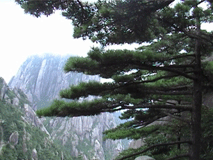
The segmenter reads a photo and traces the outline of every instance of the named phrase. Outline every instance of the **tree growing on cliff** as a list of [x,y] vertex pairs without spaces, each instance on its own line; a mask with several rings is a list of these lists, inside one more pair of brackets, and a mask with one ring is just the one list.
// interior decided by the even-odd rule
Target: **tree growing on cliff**
[[[86,116],[98,114],[102,112],[113,112],[124,110],[121,118],[132,120],[117,127],[116,129],[106,132],[106,137],[114,139],[125,138],[127,137],[135,139],[150,135],[151,133],[159,131],[159,125],[151,125],[154,121],[169,117],[180,121],[192,131],[187,135],[173,135],[171,139],[176,141],[158,143],[150,146],[145,150],[119,158],[123,159],[141,154],[156,147],[165,146],[167,150],[171,149],[168,146],[184,144],[188,144],[188,151],[169,159],[188,157],[191,160],[200,160],[201,118],[202,94],[212,88],[211,76],[212,62],[209,62],[206,57],[210,56],[212,51],[213,38],[211,33],[201,29],[201,23],[212,22],[212,2],[205,0],[187,0],[171,5],[174,0],[149,0],[101,1],[91,4],[82,2],[78,0],[56,1],[51,1],[16,0],[27,12],[36,16],[43,14],[48,15],[53,13],[54,9],[60,9],[65,10],[62,15],[72,20],[74,27],[74,38],[88,38],[95,42],[99,42],[104,46],[111,44],[138,43],[149,42],[146,46],[143,45],[139,48],[135,50],[108,50],[93,48],[88,54],[87,58],[77,57],[71,57],[64,68],[66,72],[73,71],[82,72],[86,74],[95,75],[97,74],[104,78],[110,78],[114,81],[110,83],[101,83],[97,82],[81,83],[77,86],[72,86],[68,89],[63,90],[60,94],[62,98],[75,99],[92,95],[102,97],[91,101],[86,101],[82,102],[74,101],[69,103],[57,100],[48,108],[37,111],[38,116]],[[181,128],[177,131],[173,131],[173,133],[182,133]],[[205,9],[200,6],[206,4]],[[180,116],[183,114],[188,114],[188,116]]]

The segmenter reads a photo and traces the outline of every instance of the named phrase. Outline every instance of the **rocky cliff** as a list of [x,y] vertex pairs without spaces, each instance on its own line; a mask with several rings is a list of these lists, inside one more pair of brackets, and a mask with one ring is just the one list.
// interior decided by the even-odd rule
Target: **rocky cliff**
[[70,72],[66,74],[62,71],[65,63],[69,56],[53,56],[49,54],[46,54],[42,56],[33,56],[27,59],[20,68],[17,74],[11,80],[9,85],[12,89],[16,87],[21,89],[27,96],[29,100],[33,105],[35,107],[41,108],[42,107],[48,106],[52,99],[57,98],[60,90],[66,88],[70,85],[74,85],[82,81],[99,80],[99,76],[88,76],[81,73],[74,72]]
[[15,88],[12,90],[10,89],[2,78],[0,78],[0,160],[4,160],[9,159],[13,160],[18,159],[30,159],[34,160],[43,159],[57,159],[55,160],[64,159],[72,159],[70,155],[65,153],[56,146],[50,138],[50,136],[40,119],[36,115],[30,106],[26,96],[20,89]]
[[[106,113],[98,116],[88,117],[66,118],[41,118],[44,124],[53,140],[57,142],[74,156],[81,156],[85,160],[89,159],[110,160],[122,150],[123,148],[120,141],[111,141],[109,140],[103,141],[103,137],[102,132],[108,129],[116,126],[115,120],[112,114]],[[21,89],[27,96],[34,107],[34,109],[44,107],[49,105],[54,98],[59,98],[58,94],[61,89],[66,88],[70,85],[75,85],[82,81],[87,81],[94,80],[99,81],[99,76],[91,76],[85,75],[81,73],[72,72],[65,74],[63,71],[63,67],[65,63],[69,56],[53,56],[48,54],[43,56],[33,56],[26,60],[19,70],[15,77],[14,76],[8,85],[12,88],[16,87]]]
[[94,159],[99,160],[103,160],[107,159],[110,160],[114,158],[118,153],[122,151],[123,147],[120,141],[114,141],[108,140],[104,141],[103,138],[102,132],[115,126],[114,119],[110,114],[103,114],[99,116],[88,117],[66,118],[43,118],[45,126],[50,132],[53,139],[61,144],[68,149],[72,156],[76,157],[80,155],[86,160],[90,160]]

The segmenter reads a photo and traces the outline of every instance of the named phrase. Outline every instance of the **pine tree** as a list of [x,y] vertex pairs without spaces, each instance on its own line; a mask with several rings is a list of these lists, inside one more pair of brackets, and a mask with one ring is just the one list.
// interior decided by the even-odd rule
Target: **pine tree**
[[[124,138],[129,138],[136,139],[159,133],[165,127],[158,125],[150,125],[156,121],[167,117],[184,122],[182,126],[191,130],[190,134],[183,136],[181,127],[177,127],[178,130],[171,132],[168,139],[174,140],[170,142],[166,140],[148,147],[148,149],[131,154],[120,159],[132,157],[143,153],[156,147],[164,147],[164,154],[171,150],[169,146],[177,145],[179,149],[184,145],[184,152],[188,143],[188,151],[169,159],[174,159],[187,157],[191,160],[200,160],[201,128],[201,117],[202,95],[212,89],[211,72],[213,65],[208,59],[212,51],[213,38],[212,33],[201,29],[201,23],[212,23],[212,2],[205,0],[187,0],[174,4],[174,0],[131,0],[99,1],[93,4],[80,2],[79,0],[59,1],[51,1],[15,0],[29,13],[39,17],[42,14],[49,15],[56,9],[66,10],[62,14],[67,18],[72,20],[74,27],[74,38],[88,38],[95,42],[102,44],[103,48],[94,48],[89,52],[87,57],[71,57],[67,62],[64,68],[66,72],[73,71],[81,72],[91,75],[99,75],[104,78],[109,78],[114,80],[110,83],[90,82],[77,85],[61,91],[59,95],[63,98],[74,99],[77,101],[67,102],[57,100],[48,108],[37,111],[38,116],[89,116],[99,114],[103,112],[114,112],[123,110],[122,119],[130,119],[130,121],[120,125],[115,129],[105,132],[107,138],[117,139]],[[136,43],[142,44],[147,41],[149,45],[143,45],[139,48],[134,50],[105,50],[104,46],[111,44]],[[89,95],[99,96],[93,101],[78,102],[79,97],[86,97]],[[176,123],[168,123],[164,126],[171,126],[166,129],[172,129],[171,125]],[[176,132],[181,133],[175,137]],[[205,4],[207,7],[200,7]]]

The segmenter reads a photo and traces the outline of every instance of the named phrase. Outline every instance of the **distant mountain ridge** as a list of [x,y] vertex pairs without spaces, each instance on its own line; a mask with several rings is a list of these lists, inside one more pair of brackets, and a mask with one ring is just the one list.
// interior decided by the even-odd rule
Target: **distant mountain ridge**
[[[110,160],[118,154],[123,148],[121,141],[103,140],[102,132],[108,129],[112,128],[116,126],[115,120],[113,114],[105,113],[98,116],[88,117],[64,118],[41,118],[50,135],[54,140],[60,144],[70,152],[72,156],[76,157],[81,156],[85,160],[95,159],[102,160]],[[21,89],[27,96],[35,109],[44,107],[49,105],[54,98],[59,98],[59,90],[69,87],[69,85],[75,85],[82,81],[86,82],[95,80],[96,81],[100,80],[99,76],[90,76],[79,73],[74,72],[64,73],[63,68],[65,63],[69,56],[55,56],[47,54],[43,56],[33,56],[27,59],[23,64],[16,75],[10,80],[9,86],[12,88],[16,87]]]

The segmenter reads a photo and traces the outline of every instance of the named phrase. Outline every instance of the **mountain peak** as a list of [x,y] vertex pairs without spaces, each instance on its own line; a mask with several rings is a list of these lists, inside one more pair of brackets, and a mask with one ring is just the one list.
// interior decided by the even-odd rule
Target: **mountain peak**
[[91,76],[85,75],[81,73],[72,72],[66,73],[63,70],[65,63],[70,56],[63,56],[57,55],[45,54],[41,56],[32,56],[27,59],[20,68],[18,72],[11,80],[9,84],[11,88],[17,87],[23,90],[27,95],[29,100],[32,102],[33,106],[37,106],[38,109],[50,104],[49,103],[52,99],[59,98],[59,92],[63,89],[68,87],[71,85],[75,85],[82,81],[87,81],[94,80],[99,81],[99,76]]

